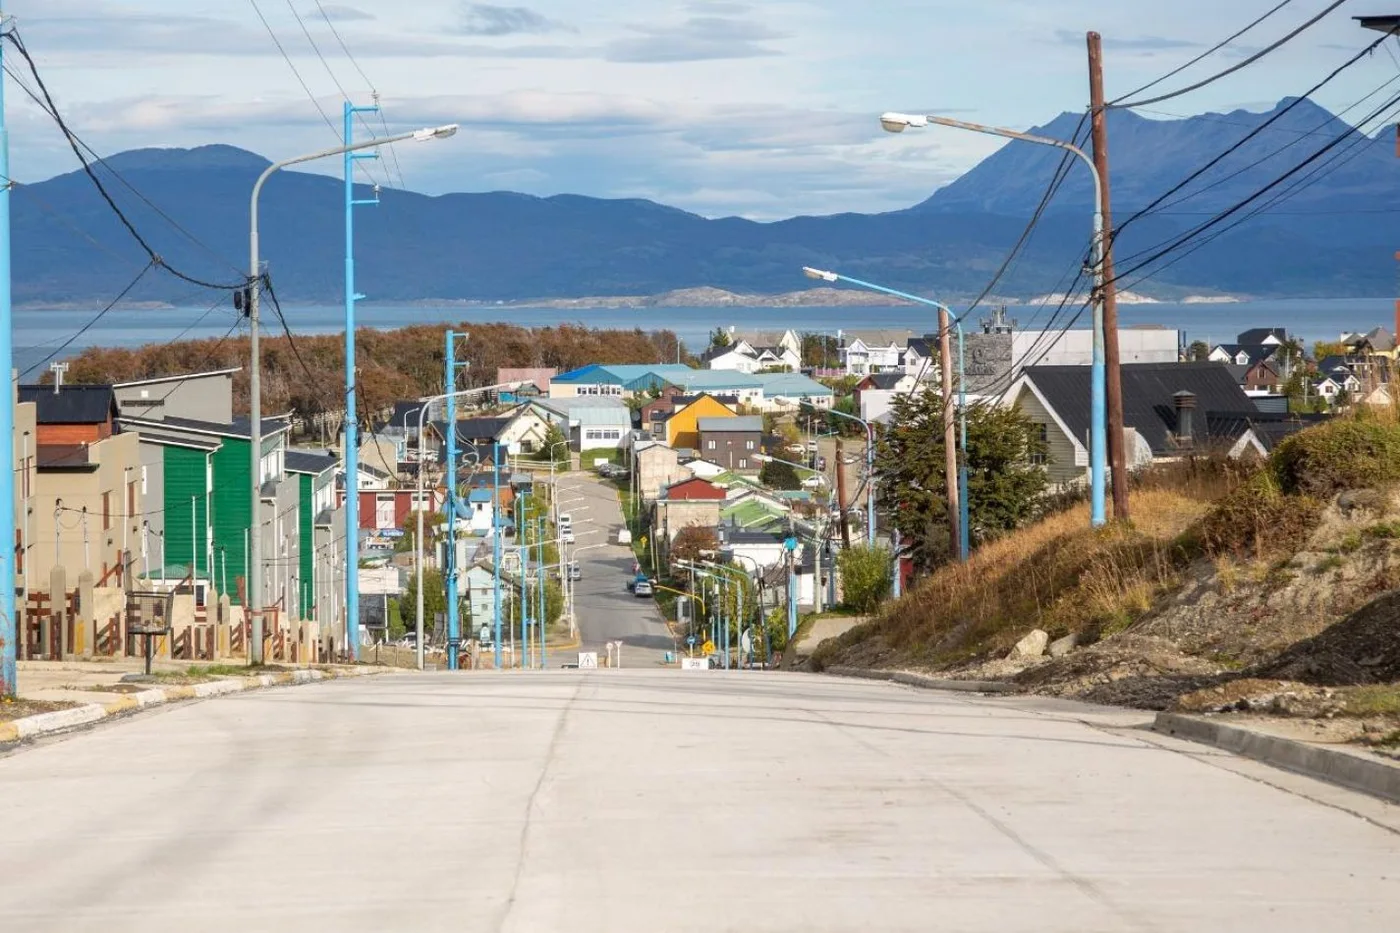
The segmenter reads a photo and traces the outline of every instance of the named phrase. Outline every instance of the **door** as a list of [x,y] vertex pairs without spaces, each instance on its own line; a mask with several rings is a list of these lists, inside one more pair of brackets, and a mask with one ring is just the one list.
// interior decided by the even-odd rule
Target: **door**
[[395,503],[393,495],[376,497],[376,516],[375,529],[384,530],[395,528]]

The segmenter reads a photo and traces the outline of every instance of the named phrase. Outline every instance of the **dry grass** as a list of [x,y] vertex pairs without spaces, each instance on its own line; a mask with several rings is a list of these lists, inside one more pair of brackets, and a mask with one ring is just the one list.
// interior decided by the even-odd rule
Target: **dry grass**
[[1344,708],[1346,715],[1358,717],[1383,716],[1390,717],[1400,717],[1400,683],[1390,685],[1371,685],[1352,688],[1344,692]]
[[844,647],[878,633],[887,647],[915,662],[937,665],[954,663],[1009,649],[1030,628],[1042,628],[1056,636],[1074,632],[1092,640],[1122,630],[1150,609],[1160,594],[1179,583],[1183,569],[1199,551],[1189,532],[1210,508],[1205,499],[1161,488],[1142,488],[1132,495],[1133,524],[1091,530],[1088,507],[1081,504],[981,548],[966,565],[944,566],[899,602],[891,603],[879,617],[819,651],[819,661],[832,662]]

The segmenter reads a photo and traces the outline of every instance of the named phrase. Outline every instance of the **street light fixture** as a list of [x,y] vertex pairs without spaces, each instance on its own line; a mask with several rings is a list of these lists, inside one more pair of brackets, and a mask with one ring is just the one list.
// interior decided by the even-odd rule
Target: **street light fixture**
[[1090,263],[1093,277],[1091,300],[1093,311],[1093,354],[1091,368],[1091,522],[1096,528],[1106,523],[1105,498],[1107,455],[1107,408],[1103,290],[1104,286],[1104,242],[1103,189],[1100,174],[1091,156],[1070,142],[1008,129],[961,121],[939,116],[886,112],[879,117],[882,128],[891,133],[900,133],[909,128],[922,128],[931,124],[1050,146],[1073,154],[1088,167],[1093,177],[1095,202]]
[[[247,581],[245,610],[252,619],[252,638],[248,654],[250,663],[261,663],[263,659],[263,641],[261,536],[260,532],[262,439],[261,418],[260,314],[261,266],[259,244],[259,199],[264,184],[272,174],[289,166],[401,141],[446,138],[457,130],[455,124],[343,145],[279,161],[267,167],[256,180],[250,196],[248,311],[250,331],[250,409],[251,523],[256,532],[249,534],[249,577]],[[349,611],[358,603],[358,527],[349,520],[358,516],[357,490],[354,486],[355,478],[347,469],[346,488],[346,546],[347,587],[346,648],[352,659],[357,653],[358,621]],[[354,430],[347,420],[347,461],[353,460],[348,451],[353,450]],[[347,393],[353,391],[353,382],[347,388]],[[352,403],[347,400],[347,412]]]
[[[953,313],[948,306],[935,300],[889,288],[829,271],[804,267],[802,272],[810,278],[833,282],[843,282],[875,292],[934,307],[953,320],[958,340],[958,411],[961,455],[958,466],[957,477],[959,513],[959,543],[960,561],[968,561],[970,547],[967,448],[964,335],[961,317]],[[896,558],[895,581],[898,596],[898,562]]]

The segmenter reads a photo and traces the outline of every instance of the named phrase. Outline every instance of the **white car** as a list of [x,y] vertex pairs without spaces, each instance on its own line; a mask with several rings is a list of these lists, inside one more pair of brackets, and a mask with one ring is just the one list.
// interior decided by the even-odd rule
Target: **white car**
[[814,474],[802,481],[802,486],[811,489],[819,488],[823,484],[824,480],[820,474]]

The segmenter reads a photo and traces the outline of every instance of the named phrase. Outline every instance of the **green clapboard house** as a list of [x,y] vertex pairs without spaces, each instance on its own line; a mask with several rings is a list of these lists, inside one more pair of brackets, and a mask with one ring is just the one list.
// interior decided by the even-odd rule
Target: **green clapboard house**
[[[318,528],[328,531],[336,504],[335,474],[339,459],[333,455],[288,449],[285,455],[285,468],[288,475],[298,483],[299,498],[297,516],[298,533],[300,538],[298,600],[302,618],[312,618],[318,601],[325,598],[324,591],[331,582],[318,576],[317,567],[327,565],[331,558],[328,542],[316,546]],[[317,550],[327,551],[318,558]]]
[[[248,542],[252,526],[250,432],[247,418],[223,424],[169,416],[161,420],[122,418],[123,429],[137,431],[141,436],[142,480],[147,502],[161,501],[163,511],[149,515],[147,531],[156,552],[149,555],[147,575],[157,575],[162,560],[168,573],[183,573],[193,565],[197,579],[208,581],[240,604],[238,580],[247,574]],[[268,566],[263,572],[274,588],[263,587],[272,604],[295,577],[283,568],[301,564],[299,544],[301,537],[282,523],[289,498],[301,492],[300,475],[287,476],[283,469],[290,426],[283,420],[264,420],[261,465],[264,549]],[[297,611],[302,608],[300,599],[293,598]]]

